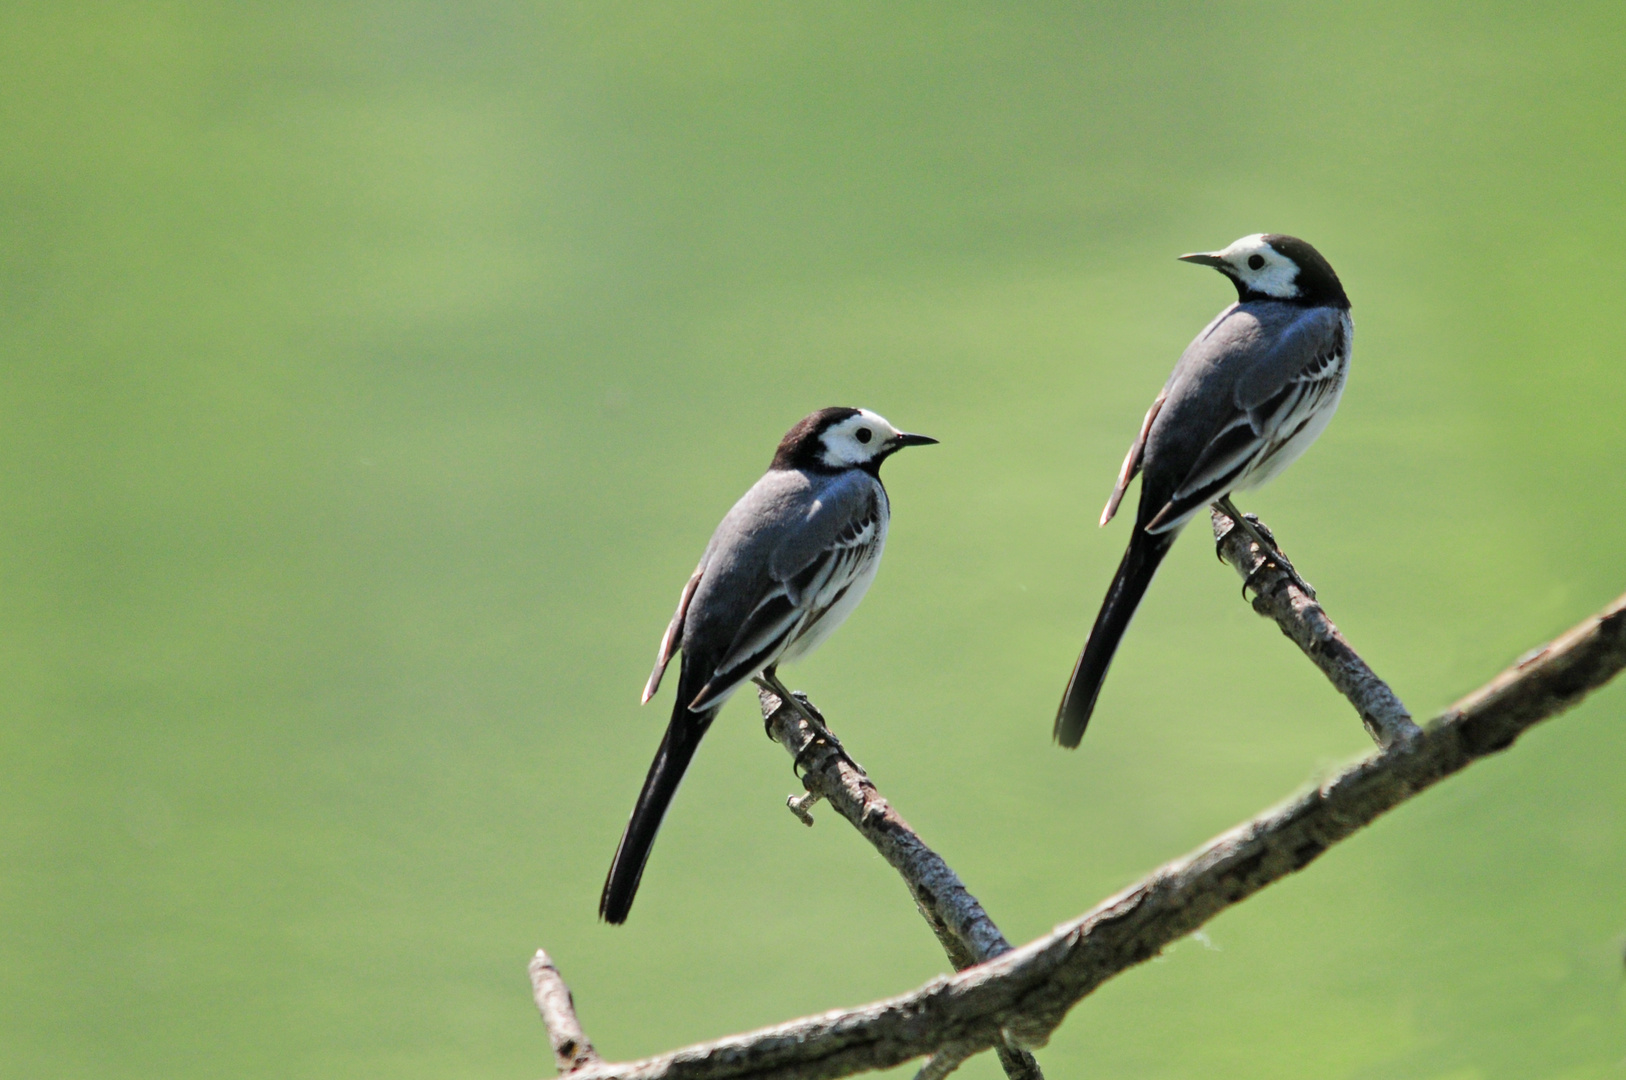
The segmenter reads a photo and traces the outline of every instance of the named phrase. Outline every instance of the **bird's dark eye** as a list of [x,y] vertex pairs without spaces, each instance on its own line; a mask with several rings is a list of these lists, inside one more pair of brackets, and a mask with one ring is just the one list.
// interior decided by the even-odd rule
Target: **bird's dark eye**
[[1264,257],[1258,254],[1249,256],[1248,263],[1249,268],[1256,271],[1260,269],[1265,265],[1265,261]]
[[868,428],[859,428],[855,434],[857,440],[861,443],[867,444],[872,438],[872,431]]

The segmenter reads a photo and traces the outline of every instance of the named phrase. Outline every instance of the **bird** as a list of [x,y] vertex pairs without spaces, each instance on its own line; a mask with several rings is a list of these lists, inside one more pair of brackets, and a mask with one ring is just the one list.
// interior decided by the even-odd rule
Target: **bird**
[[[780,442],[768,470],[723,517],[680,596],[676,610],[659,644],[655,666],[641,697],[645,704],[655,696],[673,655],[682,652],[676,697],[669,722],[613,858],[600,899],[599,916],[612,925],[625,923],[659,827],[703,736],[728,698],[746,683],[756,681],[796,708],[803,708],[778,681],[777,665],[807,656],[851,614],[873,582],[891,521],[889,499],[878,473],[884,461],[902,448],[938,443],[932,437],[900,431],[880,415],[862,408],[832,407],[816,411],[794,424]],[[816,715],[805,713],[817,732],[827,734]]]
[[1338,405],[1348,376],[1353,336],[1350,300],[1329,262],[1305,240],[1282,234],[1251,234],[1218,251],[1184,254],[1180,260],[1215,269],[1234,283],[1238,296],[1186,347],[1165,386],[1152,403],[1125,458],[1099,523],[1104,527],[1116,513],[1130,482],[1140,473],[1142,482],[1136,520],[1125,552],[1068,683],[1054,725],[1054,739],[1071,749],[1080,743],[1113,655],[1156,571],[1184,524],[1207,503],[1217,506],[1250,535],[1271,558],[1303,585],[1274,542],[1234,509],[1230,493],[1259,486],[1279,474],[1323,432]]

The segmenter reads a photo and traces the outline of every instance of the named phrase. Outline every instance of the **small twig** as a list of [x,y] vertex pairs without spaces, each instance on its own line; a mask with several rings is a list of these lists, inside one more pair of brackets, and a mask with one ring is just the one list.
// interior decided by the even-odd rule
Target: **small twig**
[[[880,794],[874,782],[844,752],[822,741],[798,709],[785,703],[770,690],[761,689],[758,697],[768,730],[802,766],[802,782],[808,794],[786,800],[790,808],[806,825],[813,822],[806,810],[820,798],[828,802],[899,872],[922,914],[957,971],[1010,952],[1012,946],[955,872],[932,850]],[[1014,1032],[995,1047],[1009,1080],[1042,1080],[1043,1075],[1035,1058],[1018,1044],[1019,1033]]]
[[801,796],[787,796],[787,806],[796,817],[807,827],[812,827],[815,821],[811,813],[812,808],[822,797],[815,792],[808,791]]
[[1561,638],[1528,656],[1431,722],[1415,739],[1397,741],[1307,792],[1241,825],[1030,944],[947,978],[935,979],[913,992],[852,1009],[834,1011],[629,1063],[590,1065],[572,1080],[828,1080],[866,1070],[891,1067],[950,1047],[993,1048],[1018,1024],[1028,1045],[1038,1045],[1076,1003],[1113,976],[1150,958],[1227,908],[1304,866],[1384,813],[1480,758],[1507,748],[1530,726],[1564,711],[1626,667],[1626,601],[1623,597]]
[[545,951],[539,949],[528,966],[534,1000],[548,1033],[555,1055],[557,1068],[562,1077],[587,1067],[603,1065],[602,1060],[583,1031],[575,1014],[572,996],[559,971]]
[[[1034,1080],[1043,1080],[1043,1074],[1037,1060],[1031,1052],[1017,1045],[1018,1037],[1013,1031],[1003,1031],[999,1042],[994,1047],[995,1053],[1009,1080],[1023,1080],[1027,1078]],[[967,1056],[976,1051],[968,1051]]]
[[935,1052],[917,1072],[914,1080],[942,1080],[953,1072],[979,1049],[975,1046],[966,1045],[962,1046],[945,1047]]
[[1252,605],[1257,614],[1274,619],[1286,636],[1295,642],[1357,710],[1369,735],[1382,749],[1415,738],[1422,733],[1401,701],[1352,648],[1314,597],[1299,587],[1292,574],[1283,569],[1224,512],[1215,507],[1210,514],[1219,554],[1242,576],[1246,587],[1256,590]]

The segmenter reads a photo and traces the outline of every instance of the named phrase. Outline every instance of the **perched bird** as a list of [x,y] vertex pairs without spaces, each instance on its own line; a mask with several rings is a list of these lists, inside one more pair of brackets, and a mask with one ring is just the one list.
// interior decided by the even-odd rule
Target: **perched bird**
[[937,443],[932,437],[900,432],[881,416],[864,409],[838,407],[819,410],[800,421],[784,436],[766,473],[733,507],[718,526],[679,599],[677,609],[659,645],[656,663],[642,697],[646,703],[655,695],[669,661],[681,648],[682,656],[676,699],[670,721],[613,859],[601,896],[599,915],[613,925],[625,922],[657,831],[699,743],[725,701],[746,682],[758,681],[789,703],[796,703],[777,678],[777,665],[807,655],[850,615],[872,582],[881,557],[890,518],[889,499],[879,477],[880,464],[901,448]]
[[1152,578],[1182,526],[1204,505],[1215,504],[1249,533],[1286,571],[1292,568],[1280,551],[1231,505],[1229,493],[1263,484],[1297,458],[1323,431],[1337,407],[1347,377],[1353,333],[1349,301],[1334,270],[1306,241],[1279,234],[1257,234],[1243,237],[1220,251],[1181,255],[1182,260],[1217,269],[1236,285],[1238,301],[1224,309],[1186,348],[1161,393],[1152,404],[1127,455],[1100,521],[1103,526],[1113,517],[1132,478],[1143,474],[1139,505],[1129,543],[1068,684],[1055,723],[1054,738],[1066,748],[1079,745],[1116,648]]

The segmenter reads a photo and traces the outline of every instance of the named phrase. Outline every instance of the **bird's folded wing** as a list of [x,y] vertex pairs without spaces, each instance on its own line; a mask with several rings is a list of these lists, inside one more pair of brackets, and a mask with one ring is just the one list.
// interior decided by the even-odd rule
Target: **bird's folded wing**
[[1244,404],[1240,386],[1237,401],[1247,409],[1251,425],[1260,435],[1265,445],[1250,467],[1260,470],[1287,445],[1327,406],[1328,400],[1338,393],[1344,374],[1339,360],[1348,350],[1343,323],[1339,321],[1333,324],[1331,332],[1321,336],[1295,373],[1267,398]]
[[759,673],[792,639],[806,612],[792,600],[787,589],[780,587],[757,605],[741,626],[722,661],[689,705],[691,711],[702,711],[725,698],[745,680]]
[[1336,391],[1340,377],[1338,358],[1344,348],[1343,329],[1336,312],[1317,311],[1308,313],[1284,333],[1275,348],[1249,368],[1237,382],[1232,409],[1168,501],[1147,526],[1147,532],[1160,533],[1181,525],[1195,510],[1227,492],[1247,474],[1291,440],[1320,409],[1328,395]]
[[697,710],[726,696],[744,680],[757,674],[835,603],[856,578],[859,568],[880,530],[880,500],[873,481],[864,475],[834,485],[810,506],[807,516],[775,549],[769,561],[771,588],[744,620],[714,672],[690,707]]
[[1336,357],[1344,350],[1342,317],[1339,312],[1329,308],[1316,308],[1305,312],[1283,330],[1273,347],[1264,355],[1257,358],[1237,380],[1234,397],[1236,406],[1259,418],[1261,422],[1271,414],[1271,402],[1278,400],[1296,384],[1319,381],[1336,373]]
[[790,583],[798,594],[804,590],[813,569],[844,549],[863,546],[871,541],[879,527],[881,494],[877,483],[867,474],[856,471],[830,482],[809,505],[804,516],[781,540],[770,557],[770,572],[776,581]]
[[1146,525],[1147,533],[1158,534],[1179,527],[1199,508],[1229,491],[1266,444],[1254,429],[1246,414],[1242,412],[1206,445],[1180,486],[1161,509]]

